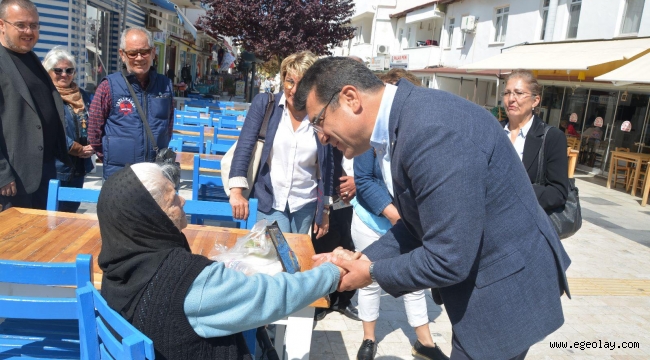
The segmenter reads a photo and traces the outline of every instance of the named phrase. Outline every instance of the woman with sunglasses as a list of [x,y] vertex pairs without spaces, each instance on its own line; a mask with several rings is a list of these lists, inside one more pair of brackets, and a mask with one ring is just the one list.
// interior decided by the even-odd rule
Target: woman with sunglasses
[[[91,158],[94,152],[87,139],[87,127],[88,111],[90,104],[90,99],[87,93],[83,90],[73,81],[76,71],[74,57],[62,47],[57,46],[47,53],[42,63],[50,76],[64,103],[65,127],[68,152],[72,159],[74,167],[67,166],[58,160],[56,161],[57,177],[63,187],[70,187],[83,188],[85,175],[94,168]],[[59,211],[76,212],[80,206],[80,202],[60,202]]]
[[329,231],[329,203],[326,198],[332,195],[332,161],[331,148],[320,143],[308,121],[304,121],[307,113],[295,111],[293,103],[297,86],[304,73],[318,58],[308,50],[290,55],[281,63],[281,80],[283,84],[283,91],[273,96],[274,102],[260,161],[260,165],[253,184],[248,183],[247,172],[264,118],[269,96],[268,94],[259,94],[253,99],[236,146],[229,175],[230,199],[234,217],[238,219],[247,219],[249,214],[248,200],[242,195],[243,190],[251,188],[250,197],[258,199],[257,220],[265,219],[277,222],[282,232],[307,234],[313,221],[316,238],[320,238]]
[[502,124],[508,137],[524,165],[532,184],[540,206],[548,213],[555,209],[564,207],[568,194],[569,185],[568,172],[567,145],[566,137],[558,128],[550,127],[546,136],[544,147],[543,184],[537,184],[538,168],[538,156],[543,140],[546,124],[538,117],[533,114],[533,109],[540,104],[541,87],[531,72],[527,70],[514,70],[506,80],[506,84],[503,94],[503,104],[506,109],[507,119]]

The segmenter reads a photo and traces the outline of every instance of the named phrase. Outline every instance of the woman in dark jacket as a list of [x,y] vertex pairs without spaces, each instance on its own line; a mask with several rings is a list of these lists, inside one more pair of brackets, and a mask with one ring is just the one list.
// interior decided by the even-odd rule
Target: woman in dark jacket
[[[517,153],[522,161],[531,181],[540,206],[548,213],[554,209],[563,207],[567,200],[569,185],[568,172],[567,143],[565,135],[557,128],[548,126],[538,117],[533,115],[533,109],[540,104],[540,93],[541,87],[530,71],[524,70],[515,70],[508,76],[503,96],[503,103],[507,111],[508,119],[502,124]],[[545,140],[544,151],[543,175],[541,183],[537,184],[538,170],[538,157],[544,135],[545,127],[549,127]]]
[[273,112],[269,120],[258,172],[253,184],[248,184],[247,173],[264,117],[269,98],[269,94],[259,94],[253,100],[245,121],[235,150],[229,175],[230,199],[234,217],[240,219],[247,219],[249,209],[247,200],[243,195],[243,189],[251,189],[250,197],[258,198],[258,220],[265,219],[278,222],[281,232],[307,233],[310,226],[314,223],[314,232],[318,239],[328,232],[329,224],[329,198],[332,193],[332,174],[333,164],[331,148],[320,143],[308,121],[303,121],[306,114],[296,111],[293,106],[293,97],[303,73],[318,59],[311,52],[305,51],[285,57],[281,65],[281,76],[284,86],[284,91],[274,96]]
[[[95,153],[87,141],[87,122],[90,99],[87,93],[78,87],[73,80],[76,71],[74,57],[66,50],[60,47],[55,47],[44,57],[43,66],[48,72],[65,105],[64,110],[66,125],[66,138],[68,150],[73,162],[73,167],[67,166],[58,160],[56,161],[57,177],[63,187],[70,187],[83,188],[85,175],[94,168],[90,157]],[[59,211],[76,212],[80,206],[80,202],[60,202]]]

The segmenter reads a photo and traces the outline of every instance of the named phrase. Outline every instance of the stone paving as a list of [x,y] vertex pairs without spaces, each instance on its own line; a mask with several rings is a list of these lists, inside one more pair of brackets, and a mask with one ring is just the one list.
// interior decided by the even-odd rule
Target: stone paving
[[[579,188],[584,222],[581,230],[563,243],[572,260],[567,276],[574,294],[571,300],[562,297],[566,322],[560,329],[535,345],[529,351],[527,359],[650,359],[650,260],[650,207],[640,207],[640,197],[633,197],[620,189],[605,189],[605,180],[587,175],[576,174],[576,184]],[[315,324],[311,345],[311,360],[342,359],[354,359],[363,337],[362,325],[337,313],[330,313],[325,319]],[[416,339],[413,329],[408,325],[402,300],[383,294],[381,301],[381,312],[377,323],[378,359],[411,359],[411,347]],[[435,305],[428,293],[427,299],[432,337],[448,356],[451,349],[451,325],[443,307]],[[96,173],[87,178],[86,187],[97,188],[102,184]],[[181,195],[191,197],[191,184],[183,183]],[[550,342],[566,342],[566,349],[551,348]],[[95,212],[94,205],[84,205],[80,212]],[[615,343],[615,349],[605,349],[609,342]],[[626,345],[637,348],[622,348]]]

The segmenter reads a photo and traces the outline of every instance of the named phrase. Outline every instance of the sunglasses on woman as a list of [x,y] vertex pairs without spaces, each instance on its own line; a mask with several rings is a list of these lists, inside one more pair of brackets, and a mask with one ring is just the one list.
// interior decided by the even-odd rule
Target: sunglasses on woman
[[66,69],[58,68],[53,68],[52,71],[57,75],[62,75],[63,71],[64,72],[68,75],[73,75],[75,71],[75,68],[64,68]]

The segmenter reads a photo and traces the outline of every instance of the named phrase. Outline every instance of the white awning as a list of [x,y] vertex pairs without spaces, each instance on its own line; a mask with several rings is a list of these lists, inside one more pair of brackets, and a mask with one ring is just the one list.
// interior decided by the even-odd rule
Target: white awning
[[176,10],[179,16],[179,19],[184,28],[193,35],[194,39],[197,40],[198,38],[197,30],[196,28],[181,10],[178,6],[176,6]]
[[435,4],[431,6],[413,11],[406,14],[406,21],[405,19],[406,24],[409,24],[417,22],[424,21],[436,18],[440,18],[445,15],[438,11]]
[[650,53],[645,55],[644,55],[637,59],[610,72],[604,74],[594,78],[597,81],[611,81],[614,85],[619,86],[635,83],[645,83],[650,84]]
[[620,40],[575,42],[525,45],[517,46],[506,50],[501,54],[470,64],[459,67],[461,69],[473,70],[502,69],[557,70],[587,70],[593,66],[614,61],[629,59],[650,49],[650,38],[645,38]]

